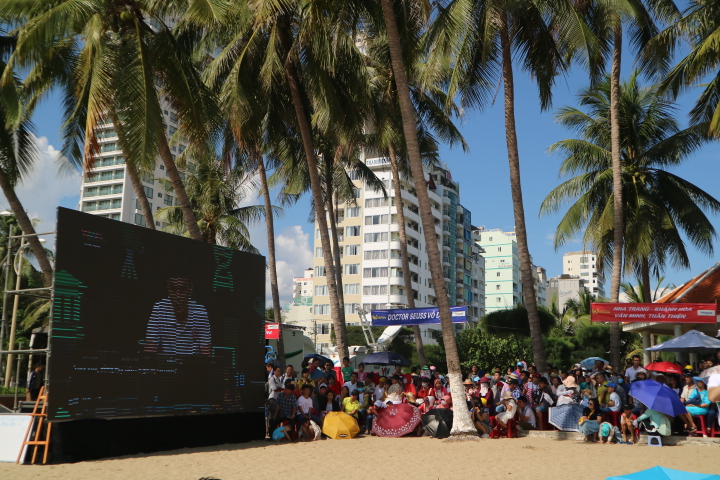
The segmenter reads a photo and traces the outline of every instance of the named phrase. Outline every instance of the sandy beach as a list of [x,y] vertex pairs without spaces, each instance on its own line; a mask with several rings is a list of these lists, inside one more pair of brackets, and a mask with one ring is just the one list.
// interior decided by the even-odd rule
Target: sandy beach
[[317,478],[317,471],[323,472],[321,478],[341,478],[362,473],[369,478],[381,478],[397,467],[397,473],[406,472],[412,480],[479,478],[495,479],[514,478],[531,478],[535,480],[554,480],[571,477],[586,480],[602,480],[614,474],[630,473],[659,465],[666,467],[705,473],[720,473],[720,453],[716,446],[699,446],[693,445],[654,447],[643,446],[586,444],[576,440],[529,437],[514,439],[484,439],[473,442],[449,442],[428,438],[393,438],[363,437],[350,440],[325,440],[312,443],[276,444],[265,441],[154,453],[72,464],[41,466],[20,466],[12,464],[0,464],[0,480],[24,479],[125,480],[195,480],[205,477],[227,480],[238,479]]

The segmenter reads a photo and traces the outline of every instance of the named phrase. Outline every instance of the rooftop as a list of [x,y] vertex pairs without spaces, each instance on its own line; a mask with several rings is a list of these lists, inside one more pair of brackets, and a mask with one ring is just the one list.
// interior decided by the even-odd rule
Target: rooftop
[[656,303],[716,303],[720,302],[720,261],[709,269],[695,277],[686,283],[676,288],[656,301]]

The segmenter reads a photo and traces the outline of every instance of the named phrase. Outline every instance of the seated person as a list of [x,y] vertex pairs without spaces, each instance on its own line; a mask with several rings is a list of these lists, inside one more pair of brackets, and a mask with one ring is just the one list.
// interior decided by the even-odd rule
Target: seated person
[[359,399],[360,392],[356,389],[351,392],[351,396],[344,399],[342,403],[342,411],[358,420],[359,415],[359,411],[361,406]]
[[315,389],[316,385],[314,381],[310,378],[310,373],[308,368],[303,368],[301,372],[301,377],[297,382],[298,388],[302,391],[303,386],[306,384],[310,385],[313,389]]
[[391,384],[387,391],[386,401],[390,401],[394,404],[398,404],[402,402],[404,395],[404,384],[402,384],[402,379],[399,375],[394,375],[390,377],[391,379]]
[[489,409],[482,406],[481,402],[478,402],[476,398],[472,413],[472,419],[474,425],[481,437],[486,438],[488,437],[492,429],[489,416]]
[[648,409],[636,419],[637,423],[647,432],[653,434],[658,434],[664,436],[670,436],[672,432],[671,424],[668,418],[664,413],[652,409]]
[[497,414],[496,419],[497,424],[496,427],[497,430],[506,429],[508,421],[514,418],[518,407],[514,397],[510,391],[507,391],[502,394],[501,403],[503,410]]
[[606,384],[608,403],[604,404],[601,404],[601,410],[604,412],[620,412],[622,409],[622,405],[620,395],[616,391],[617,385],[613,382],[609,382]]
[[292,426],[288,424],[286,425],[281,425],[274,429],[272,433],[271,437],[273,441],[280,441],[284,439],[291,442],[292,440],[288,433],[292,430]]
[[350,380],[344,383],[343,387],[348,387],[349,391],[351,392],[359,388],[358,385],[358,373],[354,372],[350,375]]
[[535,414],[533,410],[529,404],[528,400],[525,396],[521,396],[517,399],[518,413],[519,419],[518,426],[525,430],[531,430],[536,428],[536,419]]
[[598,442],[598,435],[600,428],[600,423],[602,423],[602,412],[599,406],[599,401],[595,398],[591,398],[588,403],[588,407],[583,410],[583,414],[578,422],[579,426],[579,432],[585,436],[584,442]]
[[535,406],[534,410],[538,413],[547,413],[549,408],[549,407],[553,406],[554,402],[552,396],[551,390],[549,386],[548,381],[545,377],[541,377],[538,381],[538,389],[534,392],[535,398],[534,404]]
[[623,413],[620,420],[620,427],[623,441],[627,443],[629,438],[633,445],[636,441],[635,433],[637,426],[637,416],[633,412],[633,405],[625,405],[623,408]]
[[435,408],[440,408],[438,409],[444,408],[453,409],[453,404],[451,395],[447,394],[449,395],[446,395],[436,403]]
[[297,421],[300,422],[305,419],[314,421],[318,424],[320,422],[319,418],[314,414],[314,402],[310,395],[312,393],[313,387],[306,383],[302,389],[302,395],[297,400]]

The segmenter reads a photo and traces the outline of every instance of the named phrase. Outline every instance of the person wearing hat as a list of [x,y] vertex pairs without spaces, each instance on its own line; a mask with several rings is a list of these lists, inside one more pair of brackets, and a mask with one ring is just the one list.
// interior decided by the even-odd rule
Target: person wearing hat
[[433,398],[434,402],[430,404],[431,409],[435,405],[440,403],[441,399],[448,394],[448,390],[444,387],[440,379],[435,379],[434,382],[433,387],[431,390],[431,397]]
[[501,412],[496,415],[496,420],[497,424],[496,429],[507,429],[507,423],[509,420],[514,418],[517,411],[517,403],[513,395],[510,391],[505,391],[502,395],[501,403],[504,408]]
[[687,372],[683,374],[685,385],[682,390],[680,397],[682,402],[686,404],[691,397],[694,396],[695,392],[696,386],[693,379],[695,373],[691,372]]
[[710,403],[706,383],[701,377],[697,376],[691,378],[696,386],[691,396],[686,403],[687,412],[692,416],[704,416],[708,414]]
[[556,406],[559,406],[567,404],[575,404],[575,398],[578,392],[579,387],[574,376],[568,376],[562,381],[562,385],[559,386],[557,390],[557,395]]
[[425,405],[427,401],[427,397],[431,395],[430,378],[423,376],[420,380],[420,385],[416,393],[416,397],[418,400],[422,400],[421,410],[425,412]]
[[391,381],[391,385],[388,387],[386,401],[389,401],[395,404],[403,403],[402,402],[404,390],[404,386],[402,383],[402,378],[398,375],[393,375],[390,377]]
[[614,426],[609,422],[603,422],[600,424],[599,435],[599,440],[601,444],[605,444],[616,443],[620,440],[620,432],[618,428]]
[[383,376],[378,380],[378,384],[375,389],[374,396],[376,401],[385,401],[387,394],[386,390],[387,388],[387,378]]
[[483,376],[479,378],[476,389],[477,398],[483,400],[486,407],[492,409],[489,411],[494,412],[494,405],[495,405],[493,392],[490,386],[490,380],[487,376]]
[[621,399],[619,395],[616,391],[617,385],[615,382],[608,382],[606,386],[608,393],[608,402],[605,404],[601,404],[601,410],[604,412],[619,412],[622,408],[622,404]]
[[466,400],[467,402],[471,402],[472,399],[477,397],[475,385],[473,381],[469,379],[468,379],[463,382],[465,390]]

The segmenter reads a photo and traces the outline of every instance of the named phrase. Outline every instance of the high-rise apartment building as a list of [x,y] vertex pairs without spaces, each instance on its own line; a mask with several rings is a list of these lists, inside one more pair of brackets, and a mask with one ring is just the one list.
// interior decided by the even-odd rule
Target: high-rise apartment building
[[563,274],[576,276],[585,281],[585,286],[593,295],[596,298],[605,296],[604,281],[602,266],[597,264],[596,259],[597,257],[595,253],[590,251],[578,251],[576,252],[568,252],[563,255]]
[[[379,191],[375,191],[352,172],[348,172],[355,185],[355,204],[339,205],[336,212],[343,279],[344,308],[347,325],[360,325],[357,308],[366,310],[407,307],[409,294],[413,296],[416,307],[429,307],[437,304],[427,260],[424,235],[415,188],[411,178],[402,178],[402,192],[412,284],[412,292],[406,291],[403,279],[397,218],[391,172],[388,158],[365,158],[365,162],[385,185],[387,198]],[[438,168],[425,172],[429,182],[428,191],[435,223],[435,236],[441,249],[444,275],[451,305],[467,305],[469,320],[476,321],[483,315],[484,269],[477,245],[473,242],[471,212],[460,204],[460,187],[452,178],[448,168]],[[331,318],[323,255],[317,223],[314,232],[314,268],[313,319],[316,324],[318,348],[329,347]],[[439,330],[439,326],[421,327],[424,342],[434,343],[433,330]]]
[[[475,230],[476,242],[482,249],[481,256],[485,257],[485,308],[488,313],[499,310],[512,308],[518,304],[523,303],[521,275],[517,241],[515,232],[506,232],[501,229],[488,229],[480,227]],[[547,281],[545,269],[541,267],[533,265],[532,270],[535,292],[538,305],[546,305],[546,289]]]
[[[101,125],[98,135],[99,150],[93,171],[82,175],[79,210],[99,216],[143,226],[147,225],[131,182],[127,173],[124,159],[113,124],[108,122]],[[156,179],[167,178],[163,163],[159,158],[153,171],[141,176],[143,186],[153,212],[165,207],[177,204],[173,193],[167,193]],[[174,135],[178,128],[178,116],[164,101],[162,105],[168,140]],[[173,156],[178,155],[184,151],[187,145],[173,141],[170,145]],[[165,226],[156,220],[156,227],[161,228]]]

